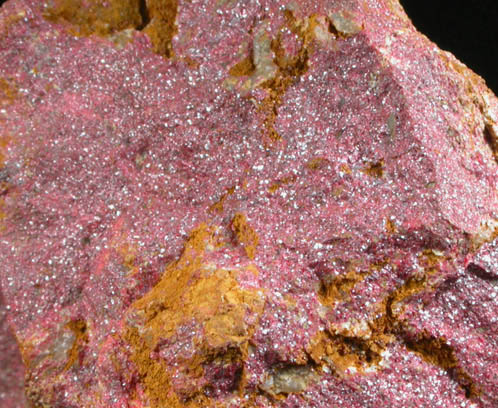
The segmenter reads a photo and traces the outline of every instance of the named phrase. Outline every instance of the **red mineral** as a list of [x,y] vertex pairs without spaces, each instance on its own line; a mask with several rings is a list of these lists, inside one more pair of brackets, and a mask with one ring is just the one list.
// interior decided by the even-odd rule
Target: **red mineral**
[[370,408],[389,407],[497,408],[498,398],[498,101],[479,77],[417,32],[396,0],[119,0],[8,0],[0,10],[0,284],[0,406],[5,407],[99,408],[262,407]]

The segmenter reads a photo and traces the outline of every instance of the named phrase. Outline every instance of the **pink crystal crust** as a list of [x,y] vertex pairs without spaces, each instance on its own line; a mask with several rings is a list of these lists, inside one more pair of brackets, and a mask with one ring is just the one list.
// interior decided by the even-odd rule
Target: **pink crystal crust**
[[[394,407],[497,408],[498,402],[498,101],[478,76],[416,31],[396,0],[255,0],[121,1],[133,7],[130,26],[110,23],[104,12],[95,10],[97,21],[56,11],[69,1],[9,0],[0,10],[0,358],[0,405],[7,407],[93,407],[97,408],[234,407]],[[117,2],[82,2],[81,16],[93,12],[90,3],[111,10]],[[108,14],[121,21],[125,13]]]

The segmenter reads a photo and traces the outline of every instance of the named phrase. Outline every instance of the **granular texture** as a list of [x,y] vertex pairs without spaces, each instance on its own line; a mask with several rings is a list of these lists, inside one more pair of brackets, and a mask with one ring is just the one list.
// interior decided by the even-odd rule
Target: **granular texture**
[[396,0],[108,0],[8,0],[0,9],[0,361],[0,405],[5,407],[124,408],[236,407],[329,408],[427,407],[492,408],[498,407],[498,102],[482,79],[416,31]]

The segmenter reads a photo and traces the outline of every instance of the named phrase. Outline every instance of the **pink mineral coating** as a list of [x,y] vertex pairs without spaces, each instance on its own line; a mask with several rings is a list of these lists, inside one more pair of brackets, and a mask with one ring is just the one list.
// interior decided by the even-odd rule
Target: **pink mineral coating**
[[[19,342],[38,345],[23,352],[34,364],[28,376],[31,388],[51,390],[45,396],[53,407],[147,407],[147,399],[127,353],[115,353],[122,371],[118,371],[108,355],[119,348],[129,306],[154,286],[168,263],[178,258],[187,235],[202,222],[228,227],[235,213],[244,213],[260,239],[254,260],[249,260],[240,246],[212,253],[210,260],[220,268],[237,268],[253,262],[260,274],[241,274],[238,278],[241,287],[263,289],[265,306],[252,340],[253,351],[244,363],[248,392],[259,389],[275,367],[296,363],[315,333],[353,320],[370,321],[377,316],[379,302],[420,271],[420,252],[429,248],[444,258],[431,282],[435,290],[407,300],[402,314],[414,332],[444,337],[481,393],[470,399],[450,373],[427,362],[398,340],[387,347],[383,366],[370,373],[345,376],[325,372],[304,391],[276,401],[263,392],[253,403],[258,407],[496,407],[498,403],[498,333],[497,240],[491,241],[498,221],[498,169],[484,131],[497,133],[498,103],[482,80],[415,30],[396,1],[383,0],[221,2],[213,0],[179,1],[177,20],[178,32],[172,42],[176,58],[168,60],[152,53],[148,37],[135,31],[129,44],[119,47],[100,37],[77,38],[42,17],[43,3],[35,0],[9,0],[0,10],[0,27],[8,27],[0,38],[0,75],[19,90],[16,100],[0,110],[1,136],[10,138],[4,165],[10,187],[3,196],[5,217],[0,235],[0,283],[7,308],[7,320]],[[274,126],[282,141],[269,146],[262,131],[264,115],[253,103],[262,99],[262,89],[244,92],[224,86],[230,68],[244,57],[239,50],[249,45],[260,26],[273,39],[285,21],[284,7],[292,7],[296,18],[350,14],[361,31],[344,37],[329,36],[310,51],[307,70],[284,92]],[[179,369],[175,391],[215,384],[210,396],[224,406],[239,407],[245,398],[232,392],[238,366],[222,367],[212,365],[195,384]],[[344,262],[353,261],[364,273],[387,258],[390,262],[373,270],[353,288],[349,299],[324,312],[316,292],[322,278],[346,273]],[[164,341],[154,357],[174,366],[196,352],[190,337],[199,327],[194,323],[178,328],[177,342]],[[66,370],[67,355],[76,338],[66,324],[72,320],[85,320],[89,336],[75,365]],[[136,248],[137,274],[129,275],[117,249],[122,243]],[[301,43],[287,29],[283,36],[284,49],[293,56]],[[232,186],[236,191],[225,198],[220,215],[207,211]],[[383,161],[383,177],[371,177],[364,168]],[[292,181],[271,194],[268,187],[288,176]],[[325,159],[317,170],[307,166],[315,158]],[[397,228],[395,234],[386,230],[387,219]],[[7,364],[20,371],[19,360]],[[296,302],[292,309],[286,301],[289,296]],[[1,345],[12,345],[12,336]],[[187,64],[187,56],[199,65]],[[483,243],[474,251],[473,242]]]
[[28,407],[24,391],[24,378],[25,370],[16,339],[9,326],[7,319],[7,312],[0,292],[0,406],[12,408],[24,408]]
[[493,279],[498,279],[498,237],[491,242],[486,243],[481,246],[476,254],[472,258],[468,266],[481,277],[485,277]]

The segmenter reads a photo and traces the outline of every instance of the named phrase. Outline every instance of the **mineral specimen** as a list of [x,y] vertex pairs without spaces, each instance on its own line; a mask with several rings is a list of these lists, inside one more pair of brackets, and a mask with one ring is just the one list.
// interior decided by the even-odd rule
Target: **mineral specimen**
[[478,76],[416,31],[396,0],[47,0],[9,0],[0,10],[0,285],[3,299],[0,303],[0,406],[5,407],[151,408],[210,407],[492,408],[498,406],[498,101]]

